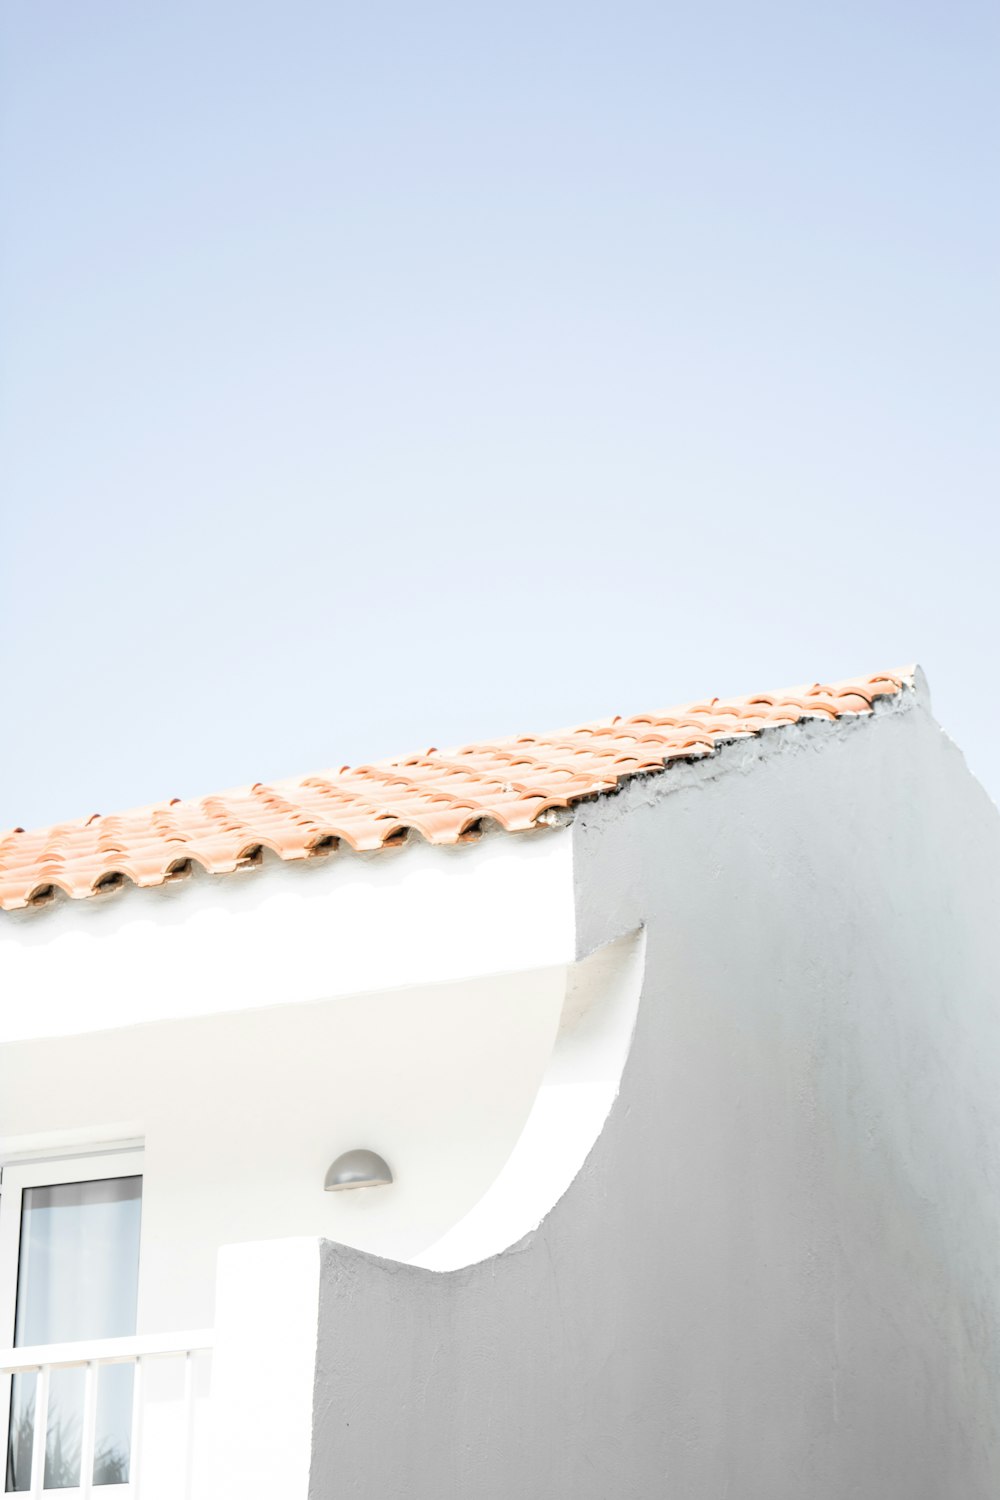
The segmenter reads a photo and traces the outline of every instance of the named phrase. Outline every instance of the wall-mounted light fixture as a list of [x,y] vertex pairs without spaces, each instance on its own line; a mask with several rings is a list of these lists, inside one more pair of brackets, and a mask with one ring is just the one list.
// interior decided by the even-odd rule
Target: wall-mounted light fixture
[[375,1152],[365,1149],[353,1149],[341,1155],[329,1166],[324,1183],[325,1192],[388,1185],[393,1182],[393,1175],[385,1160]]

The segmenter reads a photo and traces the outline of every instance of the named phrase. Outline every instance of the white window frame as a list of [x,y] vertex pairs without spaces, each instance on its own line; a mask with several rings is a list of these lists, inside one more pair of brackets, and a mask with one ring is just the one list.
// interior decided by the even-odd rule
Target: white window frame
[[[143,1176],[144,1151],[140,1148],[109,1149],[91,1154],[66,1154],[9,1163],[0,1167],[0,1348],[11,1349],[14,1340],[23,1193],[26,1188],[60,1185],[122,1177]],[[12,1376],[0,1377],[0,1500],[5,1493],[7,1452]],[[58,1492],[68,1499],[79,1491],[70,1489]],[[141,1219],[140,1215],[140,1275],[141,1271]]]

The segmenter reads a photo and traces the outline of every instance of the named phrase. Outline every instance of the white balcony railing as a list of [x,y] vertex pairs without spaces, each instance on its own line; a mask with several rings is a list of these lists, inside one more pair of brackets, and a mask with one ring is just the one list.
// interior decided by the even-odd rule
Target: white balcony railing
[[[152,1500],[162,1487],[160,1481],[148,1485],[144,1476],[144,1437],[149,1400],[149,1364],[169,1361],[181,1365],[183,1374],[179,1411],[172,1411],[166,1443],[156,1444],[170,1451],[170,1493],[179,1500],[192,1500],[197,1357],[211,1351],[215,1342],[212,1329],[193,1332],[107,1339],[98,1341],[16,1348],[0,1351],[0,1379],[5,1387],[13,1375],[35,1375],[29,1495],[36,1498],[45,1493],[44,1485],[49,1424],[50,1389],[53,1372],[76,1369],[84,1370],[82,1415],[80,1427],[79,1487],[74,1490],[60,1486],[61,1497],[76,1495],[86,1500],[97,1492]],[[112,1489],[94,1482],[95,1448],[97,1436],[99,1371],[111,1365],[131,1365],[133,1370],[131,1435],[127,1486],[117,1485]],[[161,1463],[156,1462],[156,1481],[162,1480]]]

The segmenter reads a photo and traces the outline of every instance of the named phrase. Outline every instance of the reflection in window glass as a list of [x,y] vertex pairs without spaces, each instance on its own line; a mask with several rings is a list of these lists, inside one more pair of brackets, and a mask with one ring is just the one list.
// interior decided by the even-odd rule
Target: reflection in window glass
[[[131,1335],[135,1333],[142,1178],[137,1176],[28,1188],[23,1191],[14,1343],[18,1347]],[[78,1368],[51,1373],[46,1440],[45,1489],[76,1487],[80,1482],[84,1371]],[[128,1481],[132,1395],[132,1366],[107,1366],[98,1372],[94,1484],[114,1484]],[[17,1375],[12,1382],[6,1490],[14,1493],[29,1490],[37,1376]]]

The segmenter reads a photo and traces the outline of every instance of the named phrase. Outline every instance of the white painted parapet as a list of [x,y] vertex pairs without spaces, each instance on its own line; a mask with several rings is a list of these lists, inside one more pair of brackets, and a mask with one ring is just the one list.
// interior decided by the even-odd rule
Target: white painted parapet
[[209,1483],[199,1494],[220,1500],[308,1500],[313,1432],[313,1413],[319,1312],[320,1240],[298,1238],[226,1246],[219,1252],[212,1399],[213,1440],[209,1462]]

